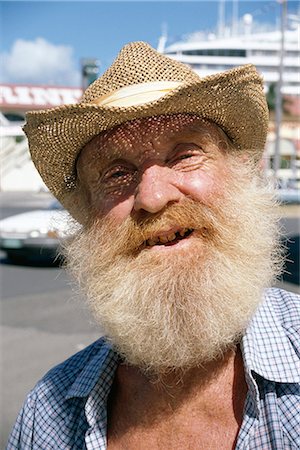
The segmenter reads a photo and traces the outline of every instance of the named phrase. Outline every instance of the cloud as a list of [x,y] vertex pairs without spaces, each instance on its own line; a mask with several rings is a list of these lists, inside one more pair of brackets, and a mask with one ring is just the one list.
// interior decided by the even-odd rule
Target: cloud
[[2,82],[13,83],[26,83],[49,84],[71,86],[80,86],[80,72],[74,59],[72,46],[55,45],[40,37],[32,41],[28,41],[20,39],[15,41],[9,53],[1,53],[0,58],[1,64],[0,69]]

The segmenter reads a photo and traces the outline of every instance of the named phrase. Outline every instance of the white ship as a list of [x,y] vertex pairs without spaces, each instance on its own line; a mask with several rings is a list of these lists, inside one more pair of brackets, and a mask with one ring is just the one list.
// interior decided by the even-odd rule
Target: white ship
[[[190,35],[183,40],[166,46],[166,34],[160,39],[159,50],[169,56],[190,66],[201,77],[230,69],[234,67],[250,63],[254,64],[264,79],[266,90],[279,79],[279,68],[282,40],[282,34],[280,29],[264,32],[258,32],[259,26],[254,23],[251,15],[246,13],[241,20],[237,21],[236,25],[229,28],[219,23],[217,33],[210,33],[196,32]],[[284,34],[283,75],[282,94],[295,96],[300,94],[300,17],[295,16],[288,16],[286,27]]]
[[[257,69],[262,75],[264,80],[266,94],[270,88],[276,91],[275,86],[279,79],[281,51],[282,53],[282,74],[281,93],[283,98],[288,100],[292,105],[291,117],[281,123],[280,142],[280,167],[274,175],[274,158],[276,133],[274,121],[270,120],[268,139],[265,151],[265,165],[266,175],[271,178],[275,176],[281,188],[300,188],[300,133],[299,124],[300,100],[300,17],[295,15],[287,17],[284,33],[284,42],[282,42],[282,30],[275,27],[262,32],[262,26],[255,24],[251,15],[246,13],[241,20],[234,19],[230,28],[225,26],[221,11],[218,27],[215,33],[194,32],[180,41],[168,45],[166,33],[160,38],[158,47],[159,51],[189,66],[201,77],[228,70],[234,67],[250,63],[255,65]],[[297,197],[300,203],[299,193]]]

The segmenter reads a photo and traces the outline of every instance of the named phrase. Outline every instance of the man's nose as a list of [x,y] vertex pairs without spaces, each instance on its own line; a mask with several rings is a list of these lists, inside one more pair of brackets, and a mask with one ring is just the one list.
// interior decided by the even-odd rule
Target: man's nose
[[154,165],[153,165],[144,170],[142,177],[138,185],[134,201],[134,210],[139,211],[143,210],[152,213],[156,213],[163,209],[169,202],[175,202],[180,200],[183,195],[176,184],[175,175],[170,168]]

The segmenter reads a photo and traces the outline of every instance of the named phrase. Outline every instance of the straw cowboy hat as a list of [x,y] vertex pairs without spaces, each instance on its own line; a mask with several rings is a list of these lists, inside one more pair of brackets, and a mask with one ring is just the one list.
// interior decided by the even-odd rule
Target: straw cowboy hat
[[76,185],[76,160],[83,146],[99,133],[134,119],[167,114],[187,113],[195,114],[212,121],[221,127],[238,148],[256,151],[263,150],[267,134],[268,118],[268,111],[264,93],[262,79],[253,65],[246,65],[221,73],[201,78],[188,67],[157,52],[147,44],[142,42],[135,42],[125,46],[109,69],[87,89],[78,104],[61,106],[46,110],[27,113],[24,130],[28,138],[32,160],[48,188],[75,217],[76,213],[69,198]]

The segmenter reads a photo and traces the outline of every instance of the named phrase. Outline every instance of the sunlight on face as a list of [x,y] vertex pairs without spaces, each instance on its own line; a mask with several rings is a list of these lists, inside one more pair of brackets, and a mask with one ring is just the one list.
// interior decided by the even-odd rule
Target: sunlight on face
[[230,145],[228,138],[216,125],[194,116],[180,114],[173,116],[163,116],[133,121],[98,136],[88,143],[82,151],[77,163],[78,177],[88,195],[92,208],[98,216],[108,215],[122,221],[134,211],[146,211],[150,213],[157,213],[169,203],[179,201],[187,196],[201,202],[210,203],[223,192],[223,183],[226,179],[227,151]]

